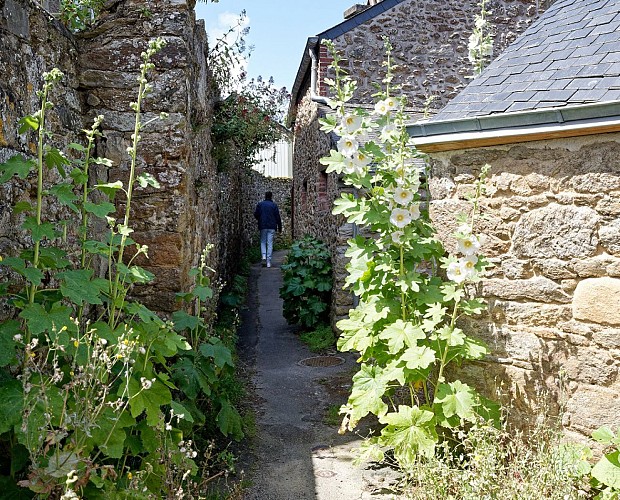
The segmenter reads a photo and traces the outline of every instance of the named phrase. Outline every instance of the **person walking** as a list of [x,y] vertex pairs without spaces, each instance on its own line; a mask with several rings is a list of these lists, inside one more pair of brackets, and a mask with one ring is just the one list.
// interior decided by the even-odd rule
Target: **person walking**
[[271,191],[265,192],[265,199],[257,204],[254,215],[258,222],[260,234],[262,261],[263,266],[271,267],[271,263],[273,248],[273,242],[275,231],[282,232],[282,224],[278,206],[273,200],[273,196]]

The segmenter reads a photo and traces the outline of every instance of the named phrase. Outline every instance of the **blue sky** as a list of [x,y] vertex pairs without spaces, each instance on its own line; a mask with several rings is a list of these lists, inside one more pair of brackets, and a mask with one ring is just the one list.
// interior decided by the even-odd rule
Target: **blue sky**
[[276,86],[291,89],[301,60],[307,39],[335,25],[344,20],[343,15],[344,11],[356,3],[367,3],[363,0],[307,0],[220,0],[219,4],[197,2],[196,11],[197,17],[204,19],[208,34],[220,34],[232,24],[240,12],[245,9],[249,20],[250,32],[246,43],[255,46],[250,58],[247,70],[249,78],[254,78],[260,75],[265,79],[273,76]]

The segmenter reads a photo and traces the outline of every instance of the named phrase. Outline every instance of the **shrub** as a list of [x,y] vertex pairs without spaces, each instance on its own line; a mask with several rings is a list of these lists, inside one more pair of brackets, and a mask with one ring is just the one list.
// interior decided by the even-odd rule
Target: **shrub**
[[293,243],[286,259],[286,263],[282,265],[284,283],[280,290],[280,295],[284,300],[284,316],[290,324],[299,324],[306,328],[312,328],[327,320],[331,298],[332,280],[330,252],[323,242],[307,235],[300,240]]
[[307,344],[311,351],[320,352],[330,348],[335,347],[336,337],[330,325],[319,325],[313,330],[303,333],[300,338],[303,342]]

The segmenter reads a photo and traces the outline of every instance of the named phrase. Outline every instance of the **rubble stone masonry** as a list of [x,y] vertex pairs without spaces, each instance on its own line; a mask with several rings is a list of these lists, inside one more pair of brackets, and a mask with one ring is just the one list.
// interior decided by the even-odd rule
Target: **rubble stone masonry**
[[603,134],[582,138],[528,143],[433,154],[433,176],[430,182],[432,198],[432,218],[448,248],[454,244],[449,235],[456,227],[455,214],[469,209],[465,196],[471,191],[481,165],[488,163],[492,166],[476,231],[487,236],[481,252],[495,264],[477,290],[488,302],[488,311],[481,317],[463,325],[490,345],[492,353],[487,361],[467,368],[466,374],[493,393],[500,381],[513,397],[513,403],[525,411],[534,406],[539,390],[554,395],[557,411],[562,405],[564,412],[563,421],[569,436],[576,438],[589,434],[600,425],[617,425],[620,408],[620,158],[620,134]]

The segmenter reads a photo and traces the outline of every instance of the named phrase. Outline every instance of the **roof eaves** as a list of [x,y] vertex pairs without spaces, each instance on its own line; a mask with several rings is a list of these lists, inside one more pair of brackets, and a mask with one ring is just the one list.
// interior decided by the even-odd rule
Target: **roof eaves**
[[427,152],[434,152],[474,147],[491,146],[519,142],[620,131],[620,101],[610,101],[608,102],[570,106],[561,108],[534,110],[477,117],[471,118],[412,124],[407,126],[407,130],[419,150]]
[[370,7],[317,35],[319,39],[331,39],[341,35],[349,31],[397,5],[403,2],[405,0],[382,0],[382,1]]

